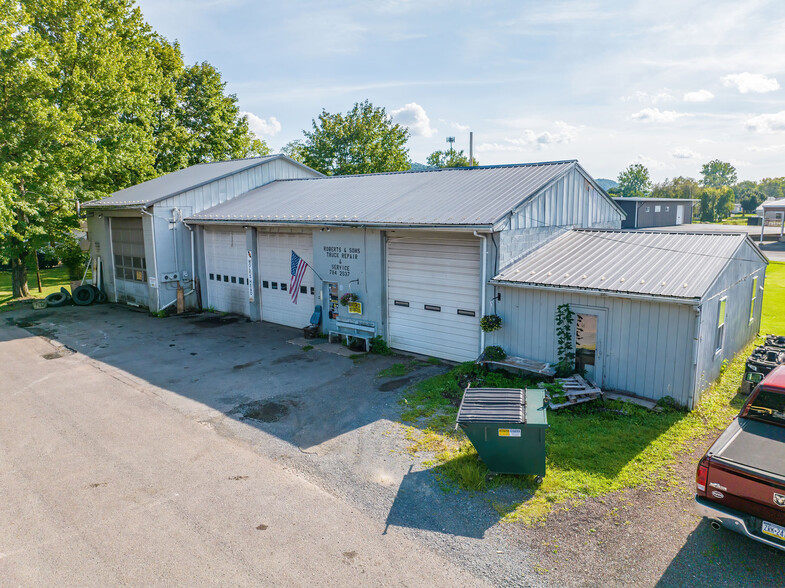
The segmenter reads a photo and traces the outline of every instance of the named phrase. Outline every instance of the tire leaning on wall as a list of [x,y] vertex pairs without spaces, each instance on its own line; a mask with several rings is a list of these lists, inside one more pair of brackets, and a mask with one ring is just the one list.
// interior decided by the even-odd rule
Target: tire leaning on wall
[[94,288],[90,285],[81,285],[74,289],[72,293],[73,302],[77,305],[82,306],[87,306],[91,304],[95,301],[96,295]]

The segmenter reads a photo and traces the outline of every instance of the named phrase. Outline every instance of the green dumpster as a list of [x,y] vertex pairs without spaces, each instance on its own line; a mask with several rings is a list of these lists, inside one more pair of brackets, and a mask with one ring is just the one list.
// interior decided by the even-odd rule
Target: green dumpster
[[544,476],[546,469],[545,433],[548,426],[544,397],[546,391],[539,389],[510,389],[466,388],[457,417],[457,423],[465,433],[490,471],[497,474],[524,474]]

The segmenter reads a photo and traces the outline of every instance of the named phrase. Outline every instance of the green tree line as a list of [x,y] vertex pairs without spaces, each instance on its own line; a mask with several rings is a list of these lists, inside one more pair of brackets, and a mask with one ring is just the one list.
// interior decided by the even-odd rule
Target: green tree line
[[249,131],[247,119],[240,115],[235,95],[227,95],[220,73],[207,62],[186,66],[179,45],[166,40],[149,26],[132,0],[0,0],[0,243],[0,261],[12,264],[14,297],[27,295],[27,268],[38,249],[48,244],[69,244],[78,222],[75,203],[100,198],[117,190],[193,164],[269,153],[268,147]]

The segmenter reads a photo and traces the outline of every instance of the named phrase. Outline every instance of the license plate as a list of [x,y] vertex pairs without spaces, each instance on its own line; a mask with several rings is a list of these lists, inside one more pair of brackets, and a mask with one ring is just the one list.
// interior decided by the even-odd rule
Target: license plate
[[768,535],[785,541],[785,528],[763,520],[762,525],[762,532]]

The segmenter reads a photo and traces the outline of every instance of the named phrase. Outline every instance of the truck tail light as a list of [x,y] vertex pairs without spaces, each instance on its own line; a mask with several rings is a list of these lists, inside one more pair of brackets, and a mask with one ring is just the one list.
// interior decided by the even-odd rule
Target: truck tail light
[[705,495],[706,491],[706,487],[708,474],[708,464],[704,457],[701,461],[698,466],[696,474],[696,490],[699,495]]

